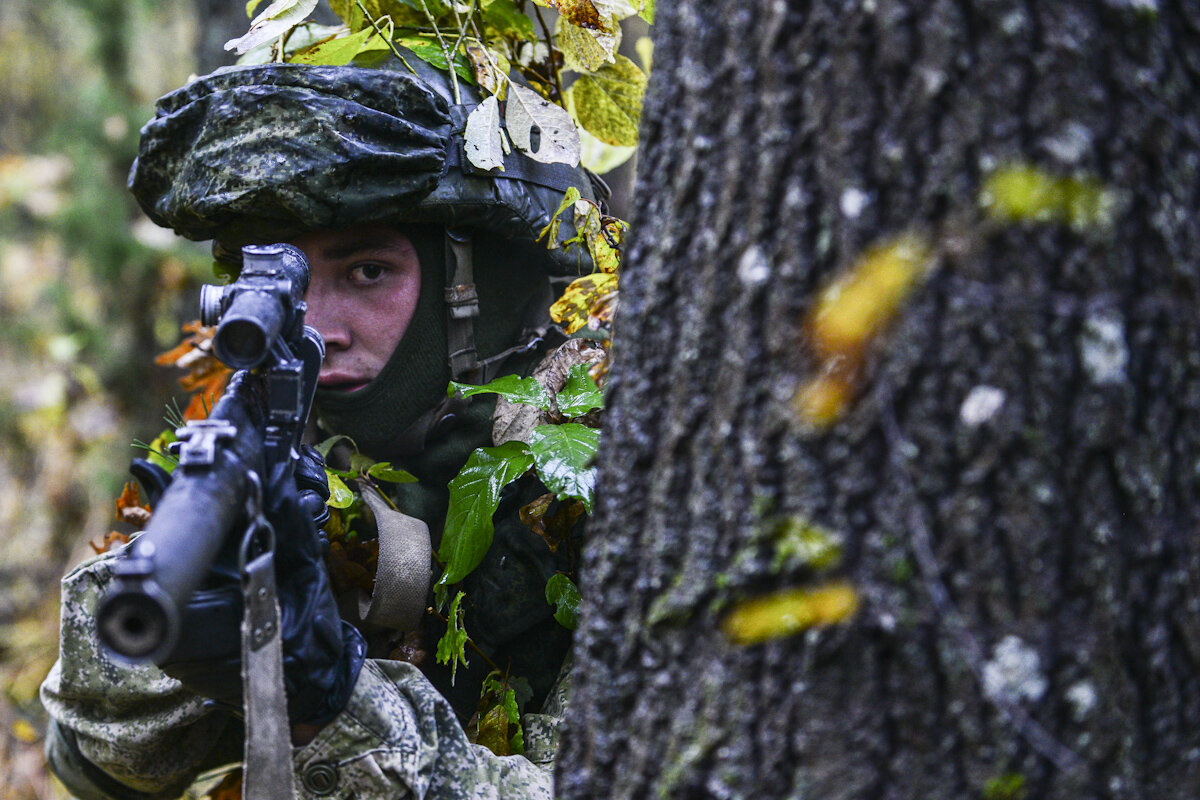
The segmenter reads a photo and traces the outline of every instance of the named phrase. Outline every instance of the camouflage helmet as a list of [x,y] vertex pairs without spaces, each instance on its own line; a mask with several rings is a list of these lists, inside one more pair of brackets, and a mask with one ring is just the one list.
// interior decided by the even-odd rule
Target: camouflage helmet
[[[423,301],[435,302],[445,310],[422,317],[426,345],[419,348],[408,333],[375,383],[354,401],[318,391],[318,407],[339,433],[357,425],[359,445],[377,430],[381,449],[403,439],[420,443],[443,412],[430,406],[445,400],[447,378],[482,383],[495,375],[509,354],[529,348],[548,322],[549,290],[545,276],[590,273],[593,264],[585,248],[551,250],[533,243],[572,186],[586,199],[603,200],[604,184],[581,167],[540,163],[515,150],[504,157],[504,170],[479,171],[464,156],[465,119],[481,98],[473,87],[460,83],[461,102],[455,103],[448,75],[410,54],[405,58],[417,75],[394,59],[377,68],[316,66],[279,63],[222,68],[159,99],[154,117],[142,128],[140,150],[129,177],[129,188],[150,219],[192,240],[213,240],[216,258],[236,263],[244,243],[289,240],[305,232],[372,223],[444,228],[428,261],[443,260],[444,294],[422,291]],[[545,301],[510,300],[504,289],[532,278],[541,275]],[[540,309],[539,319],[515,319],[527,308]],[[574,235],[569,218],[559,237]],[[487,306],[481,312],[476,282]],[[496,246],[503,240],[513,241],[513,248]]]
[[[142,128],[140,150],[129,175],[129,188],[151,220],[191,240],[214,240],[217,258],[236,258],[241,245],[269,235],[281,240],[313,229],[342,228],[359,223],[422,223],[495,232],[506,239],[533,240],[551,220],[567,189],[574,186],[584,198],[595,200],[608,192],[600,180],[582,167],[541,163],[516,150],[505,156],[504,171],[475,169],[464,155],[465,118],[480,100],[475,88],[460,81],[462,103],[453,102],[448,74],[410,55],[415,76],[394,59],[378,69],[276,63],[222,68],[159,99],[154,117]],[[564,275],[592,271],[586,248],[545,251],[547,273]],[[564,219],[566,237],[574,232]]]

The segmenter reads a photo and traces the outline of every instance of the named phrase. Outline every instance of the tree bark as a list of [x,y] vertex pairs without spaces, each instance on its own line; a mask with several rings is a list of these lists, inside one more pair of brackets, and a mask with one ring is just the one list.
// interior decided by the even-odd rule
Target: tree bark
[[[1200,421],[1200,222],[1200,12],[1192,2],[887,0],[744,3],[660,3],[636,197],[598,481],[598,508],[581,587],[587,602],[576,644],[577,676],[557,786],[563,798],[1193,798],[1200,789]],[[843,369],[814,345],[812,314],[823,286],[899,236],[927,245],[931,269],[848,377],[850,396],[832,426],[813,425],[796,399],[820,375]],[[862,602],[852,619],[759,644],[737,645],[721,624],[746,599],[844,577]],[[1004,220],[987,204],[989,179],[1011,167],[1054,195],[1066,205]],[[798,526],[827,531],[842,543],[841,563],[832,573],[784,556],[779,535]]]

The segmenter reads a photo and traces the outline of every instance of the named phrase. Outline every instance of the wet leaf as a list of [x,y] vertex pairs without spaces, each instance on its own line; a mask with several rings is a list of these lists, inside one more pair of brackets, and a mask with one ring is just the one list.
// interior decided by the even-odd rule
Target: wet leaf
[[591,362],[575,364],[568,372],[566,383],[556,396],[559,412],[567,418],[577,417],[592,410],[604,407],[603,393],[592,380],[589,373]]
[[576,279],[570,284],[559,299],[550,308],[551,319],[563,326],[566,333],[573,334],[588,324],[591,307],[602,298],[616,290],[618,279],[616,275],[600,272]]
[[392,467],[391,462],[379,462],[372,465],[368,468],[367,473],[370,477],[383,481],[391,483],[414,483],[419,480],[409,472],[405,470]]
[[581,601],[581,595],[576,585],[566,574],[556,573],[547,582],[545,592],[546,602],[556,606],[554,617],[563,627],[574,631],[578,623],[578,612]]
[[575,167],[579,162],[581,147],[574,123],[565,109],[549,101],[530,89],[512,83],[509,88],[506,110],[506,128],[514,145],[535,160],[544,163],[564,163]]
[[354,495],[339,475],[327,467],[325,470],[329,486],[330,496],[326,504],[331,507],[340,509],[347,508],[354,502]]
[[314,11],[318,0],[276,0],[252,21],[249,31],[244,35],[226,42],[224,49],[235,50],[237,54],[241,55],[258,46],[273,41],[304,21]]
[[573,498],[582,501],[587,511],[592,512],[595,471],[591,465],[597,448],[600,431],[577,423],[567,423],[560,425],[541,425],[534,428],[528,448],[542,482],[560,498]]
[[640,68],[625,56],[616,54],[612,63],[597,67],[593,74],[581,76],[567,91],[567,106],[583,128],[602,142],[617,146],[637,146],[639,127],[647,78]]
[[442,541],[437,555],[445,566],[445,571],[438,582],[440,586],[459,582],[479,564],[491,544],[494,530],[492,517],[496,510],[503,487],[525,473],[535,463],[525,443],[513,441],[492,448],[478,448],[473,452],[460,472],[449,484],[449,503]]
[[736,645],[751,645],[795,634],[810,628],[838,623],[850,618],[859,608],[859,595],[849,583],[840,582],[814,588],[798,588],[744,601],[738,604],[721,623],[722,632]]
[[451,381],[448,390],[448,395],[453,395],[456,391],[461,393],[463,397],[493,393],[498,394],[511,402],[530,405],[543,410],[549,410],[552,405],[550,396],[546,389],[533,377],[522,377],[515,375],[505,375],[486,384],[478,386]]
[[438,643],[436,651],[436,659],[438,663],[451,665],[451,685],[454,685],[458,665],[468,666],[465,650],[469,637],[463,624],[464,620],[465,610],[461,608],[461,602],[465,595],[460,590],[451,603],[447,616],[447,630]]
[[485,170],[498,169],[503,171],[503,149],[499,99],[493,94],[484,100],[468,115],[464,136],[464,150],[470,163],[479,169]]

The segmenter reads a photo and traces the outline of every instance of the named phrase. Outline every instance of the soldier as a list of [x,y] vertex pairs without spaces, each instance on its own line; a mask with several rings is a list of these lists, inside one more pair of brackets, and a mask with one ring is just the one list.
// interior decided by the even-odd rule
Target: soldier
[[[534,240],[570,186],[593,198],[601,187],[582,169],[538,163],[514,151],[502,172],[473,170],[463,153],[463,124],[476,96],[454,105],[443,74],[410,57],[421,72],[276,64],[221,69],[160,99],[155,118],[146,125],[129,186],[152,220],[194,240],[212,240],[216,259],[236,265],[242,244],[287,241],[304,250],[312,270],[307,319],[327,342],[314,411],[323,434],[345,434],[367,455],[406,467],[420,482],[398,485],[394,499],[409,530],[432,531],[435,549],[451,480],[474,448],[491,444],[492,402],[447,397],[449,379],[481,384],[503,372],[530,372],[550,346],[548,276],[591,270],[576,252],[548,251]],[[524,716],[526,756],[497,756],[470,741],[463,727],[475,710],[487,665],[478,658],[454,677],[428,657],[419,666],[390,659],[397,633],[379,620],[344,622],[316,547],[302,546],[279,561],[284,657],[296,787],[300,796],[457,798],[469,796],[548,797],[569,640],[543,596],[547,578],[570,565],[572,547],[552,551],[517,519],[516,510],[546,490],[531,477],[505,491],[489,556],[463,583],[468,595],[467,628],[489,661],[529,680],[532,696]],[[63,579],[62,652],[41,693],[52,720],[47,750],[53,770],[79,798],[176,797],[204,771],[241,759],[237,579],[216,573],[188,606],[183,640],[160,667],[114,665],[98,643],[92,614],[112,575],[110,553],[82,564]],[[446,626],[423,614],[409,649],[431,649]],[[424,610],[424,590],[407,604]]]

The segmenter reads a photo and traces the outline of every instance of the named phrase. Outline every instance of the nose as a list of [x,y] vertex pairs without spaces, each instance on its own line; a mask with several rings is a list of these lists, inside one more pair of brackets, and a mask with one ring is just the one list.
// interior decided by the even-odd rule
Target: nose
[[327,349],[345,350],[350,346],[351,336],[349,328],[345,321],[345,315],[338,313],[336,295],[330,291],[320,281],[312,281],[305,296],[307,307],[305,322],[317,329],[324,339]]

